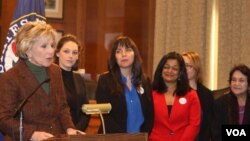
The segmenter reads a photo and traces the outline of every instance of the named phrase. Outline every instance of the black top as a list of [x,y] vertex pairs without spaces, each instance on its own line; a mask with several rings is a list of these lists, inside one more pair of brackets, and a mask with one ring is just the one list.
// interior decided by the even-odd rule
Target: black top
[[172,105],[168,105],[167,104],[168,112],[169,118],[171,113],[172,107]]
[[207,88],[203,85],[199,83],[197,85],[197,92],[200,102],[202,112],[201,113],[201,119],[200,130],[196,141],[210,141],[212,135],[211,130],[212,127],[211,126],[213,118],[213,107],[214,101],[212,91]]
[[[125,94],[116,95],[112,93],[114,83],[113,85],[112,77],[110,73],[104,73],[106,74],[102,74],[99,78],[97,87],[96,92],[96,99],[97,103],[111,103],[112,107],[112,108],[109,114],[105,114],[103,115],[106,129],[106,133],[126,133],[127,125],[127,108],[126,103]],[[152,93],[151,84],[149,80],[150,79],[145,78],[142,82],[142,86],[144,90],[144,91],[143,95],[138,93],[143,113],[144,117],[144,121],[141,127],[141,132],[150,132],[152,128],[153,124],[153,108]],[[99,133],[102,133],[102,127],[99,128]]]
[[[212,141],[221,141],[222,139],[222,137],[221,128],[223,124],[235,124],[239,125],[238,121],[233,121],[232,119],[232,115],[234,115],[239,114],[237,108],[238,107],[239,107],[237,100],[237,99],[230,91],[229,93],[222,96],[216,100],[215,99],[214,110],[214,116],[212,134],[213,132],[213,137]],[[245,124],[250,125],[250,93],[248,93],[245,108],[243,122],[242,124],[247,125]],[[232,110],[233,107],[236,107],[237,109],[236,110]],[[231,111],[232,113],[228,112]]]
[[70,109],[72,120],[78,130],[84,131],[87,127],[90,117],[87,115],[83,113],[81,108],[83,104],[87,104],[88,102],[88,100],[86,94],[86,88],[84,79],[79,74],[72,71],[66,71],[62,69],[62,73],[65,91],[65,92],[67,96],[67,101],[70,108]]

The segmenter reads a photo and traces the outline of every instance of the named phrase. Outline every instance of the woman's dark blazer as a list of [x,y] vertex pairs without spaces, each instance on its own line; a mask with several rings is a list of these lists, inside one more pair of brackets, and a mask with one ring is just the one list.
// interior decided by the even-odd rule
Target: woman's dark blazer
[[65,89],[65,93],[66,91],[68,105],[69,105],[72,118],[74,125],[75,123],[76,129],[83,131],[87,128],[89,120],[90,120],[90,116],[87,115],[82,112],[82,105],[85,104],[89,104],[86,92],[86,87],[84,78],[78,73],[77,72],[73,72],[73,78],[75,86],[76,92],[76,94],[73,94],[68,91],[66,87]]
[[[107,133],[126,133],[127,125],[127,109],[125,97],[125,94],[123,94],[117,95],[119,94],[113,95],[111,93],[113,88],[112,77],[110,73],[105,73],[107,74],[102,74],[99,78],[97,87],[96,92],[96,99],[97,103],[111,103],[112,107],[112,109],[110,113],[106,115],[104,115],[104,119],[106,128],[105,128]],[[142,109],[144,117],[144,122],[142,126],[141,127],[141,132],[150,132],[152,128],[153,122],[153,112],[152,91],[151,84],[149,80],[150,79],[145,79],[145,81],[143,81],[142,86],[145,92],[142,94],[137,93],[140,99]],[[102,127],[99,128],[99,133],[103,132],[102,131]]]
[[[230,102],[229,104],[229,99],[230,99],[234,96],[230,91],[229,93],[222,96],[216,100],[215,99],[214,110],[214,116],[212,132],[213,137],[212,141],[220,141],[222,140],[222,136],[221,131],[223,123],[224,124],[232,124],[229,120],[229,114],[228,110],[231,104]],[[243,122],[242,124],[245,124],[250,125],[250,93],[248,93],[245,108]],[[237,114],[239,113],[234,113]]]
[[202,112],[201,122],[200,126],[200,130],[196,141],[210,141],[211,137],[211,127],[213,116],[213,107],[214,101],[212,93],[212,91],[207,88],[203,85],[199,83],[197,85],[197,91],[201,106]]
[[[45,89],[40,88],[30,97],[26,103],[23,108],[23,126],[24,130],[23,135],[23,141],[29,141],[34,131],[42,131],[50,133],[56,136],[62,134],[66,134],[67,128],[75,128],[70,115],[69,108],[66,101],[66,97],[64,92],[63,83],[61,71],[58,65],[53,64],[47,68],[47,72],[50,79],[49,85],[50,89],[49,95],[43,90]],[[39,82],[22,59],[19,59],[19,62],[12,68],[0,76],[0,95],[1,99],[0,106],[0,130],[4,132],[9,137],[5,137],[5,140],[9,140],[11,135],[12,140],[19,140],[19,118],[13,118],[16,109],[23,99],[27,97],[39,86]]]

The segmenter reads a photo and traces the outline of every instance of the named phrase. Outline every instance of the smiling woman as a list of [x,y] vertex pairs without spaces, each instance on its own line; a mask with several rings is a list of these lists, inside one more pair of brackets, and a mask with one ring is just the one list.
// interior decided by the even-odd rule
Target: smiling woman
[[183,140],[188,141],[194,141],[199,133],[200,125],[200,119],[201,109],[199,99],[196,91],[190,88],[185,63],[183,57],[179,53],[175,52],[170,52],[163,56],[158,64],[154,75],[153,86],[154,117],[154,125],[151,133],[149,139],[151,141],[161,141],[162,139],[166,140],[177,141]]
[[225,133],[225,132],[222,127],[222,125],[249,125],[250,123],[250,94],[249,90],[250,84],[250,70],[247,65],[242,64],[240,64],[232,68],[229,74],[229,79],[230,91],[226,94],[218,98],[215,102],[214,110],[213,130],[212,130],[214,141],[221,141],[222,137]]

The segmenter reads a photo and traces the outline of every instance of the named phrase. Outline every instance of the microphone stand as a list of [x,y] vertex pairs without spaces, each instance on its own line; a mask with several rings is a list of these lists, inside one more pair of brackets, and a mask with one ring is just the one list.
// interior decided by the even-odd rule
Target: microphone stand
[[19,120],[20,124],[19,131],[20,141],[23,141],[23,114],[21,110],[20,115],[20,120],[19,118],[20,122]]
[[20,114],[20,118],[19,121],[20,119],[20,124],[19,131],[20,141],[23,141],[23,114],[22,110],[24,106],[30,97],[34,95],[37,90],[45,83],[48,83],[50,80],[50,78],[48,78],[46,79],[39,84],[33,92],[24,99],[22,101],[19,105],[15,112],[15,115],[14,113],[13,118],[14,118],[18,117],[16,116]]
[[104,136],[106,133],[105,124],[102,113],[99,109],[98,111],[101,119],[103,131]]
[[99,114],[99,115],[101,119],[102,127],[104,136],[106,133],[105,122],[103,116],[103,114],[107,114],[111,111],[111,107],[112,108],[110,103],[104,103],[102,104],[83,104],[82,107],[82,112],[88,115],[91,114]]

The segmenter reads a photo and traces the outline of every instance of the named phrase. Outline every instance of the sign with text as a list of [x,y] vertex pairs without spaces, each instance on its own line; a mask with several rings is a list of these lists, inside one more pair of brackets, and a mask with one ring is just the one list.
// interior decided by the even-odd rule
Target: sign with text
[[247,137],[248,139],[250,136],[250,125],[222,125],[222,141],[228,141],[230,139],[242,141],[247,141]]

